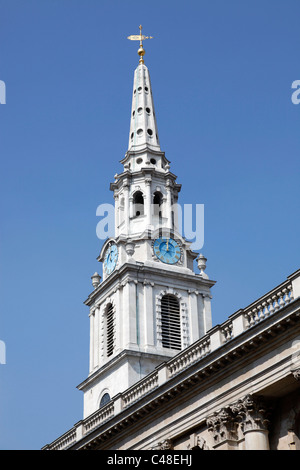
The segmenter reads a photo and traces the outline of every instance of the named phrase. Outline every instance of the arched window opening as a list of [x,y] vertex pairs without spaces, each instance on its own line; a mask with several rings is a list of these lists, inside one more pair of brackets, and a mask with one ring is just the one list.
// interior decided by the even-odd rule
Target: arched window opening
[[113,305],[111,303],[107,305],[106,314],[106,353],[107,357],[111,356],[113,354],[115,345],[114,342],[115,319],[115,314]]
[[161,302],[161,313],[162,335],[162,346],[166,348],[172,349],[181,350],[181,333],[180,310],[180,306],[178,301],[176,297],[168,294],[162,297]]
[[154,214],[154,215],[159,216],[160,220],[162,217],[162,204],[163,198],[162,194],[158,191],[157,190],[154,194],[153,198]]
[[144,200],[143,195],[141,191],[137,191],[134,195],[133,203],[134,207],[134,217],[138,217],[139,216],[144,215]]
[[102,397],[100,403],[100,408],[101,408],[106,405],[106,404],[110,402],[111,399],[109,394],[107,393],[105,393]]

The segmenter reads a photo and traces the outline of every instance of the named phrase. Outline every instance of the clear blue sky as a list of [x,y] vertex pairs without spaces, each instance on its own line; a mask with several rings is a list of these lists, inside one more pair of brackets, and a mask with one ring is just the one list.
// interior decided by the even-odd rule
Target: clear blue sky
[[213,324],[222,323],[230,315],[281,282],[299,267],[299,181],[300,107],[291,103],[291,82],[300,79],[299,54],[300,0],[171,0],[144,2],[132,0],[0,0],[0,80],[5,81],[7,89],[6,105],[0,107],[1,205],[0,249],[0,275],[1,303],[0,336],[7,346],[7,365],[0,365],[0,449],[38,449],[66,431],[82,418],[83,398],[76,386],[88,375],[89,330],[88,308],[82,304],[92,289],[90,276],[101,267],[96,260],[102,243],[96,236],[96,207],[102,203],[114,203],[108,185],[122,168],[119,162],[127,151],[133,74],[138,62],[137,44],[125,39],[129,34],[137,34],[139,24],[143,24],[143,32],[156,38],[145,43],[145,62],[150,71],[161,145],[182,188],[181,203],[205,204],[205,243],[202,251],[207,258],[207,274],[218,283],[213,288]]

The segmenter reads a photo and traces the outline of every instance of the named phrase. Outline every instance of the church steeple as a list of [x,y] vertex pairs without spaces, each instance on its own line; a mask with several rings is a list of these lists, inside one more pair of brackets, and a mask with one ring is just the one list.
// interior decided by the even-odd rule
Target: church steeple
[[145,64],[140,63],[136,69],[134,75],[134,79],[131,114],[128,151],[140,151],[146,149],[160,151],[160,146],[156,119],[149,71]]
[[203,335],[211,328],[210,289],[214,283],[203,274],[203,259],[200,264],[201,273],[195,274],[193,264],[198,254],[190,249],[192,244],[181,235],[180,224],[180,212],[177,202],[181,186],[176,182],[177,176],[170,171],[170,163],[160,149],[149,72],[144,62],[144,50],[142,41],[148,37],[142,35],[140,26],[140,35],[128,38],[140,41],[139,54],[139,63],[135,71],[132,104],[129,144],[125,157],[121,161],[124,170],[116,176],[110,186],[115,198],[115,234],[105,241],[97,260],[103,264],[103,278],[96,274],[92,276],[94,290],[84,302],[90,309],[90,369],[88,378],[78,386],[84,393],[84,417],[91,415],[109,397],[113,397],[131,386],[164,361],[173,356]]
[[140,35],[132,35],[127,38],[131,40],[140,40],[140,46],[138,50],[138,54],[140,57],[139,64],[136,69],[134,74],[134,78],[132,102],[131,115],[128,151],[140,151],[146,149],[150,149],[160,151],[160,148],[152,91],[149,71],[144,62],[144,58],[145,52],[142,41],[145,39],[149,39],[153,38],[142,35],[142,26],[140,26]]

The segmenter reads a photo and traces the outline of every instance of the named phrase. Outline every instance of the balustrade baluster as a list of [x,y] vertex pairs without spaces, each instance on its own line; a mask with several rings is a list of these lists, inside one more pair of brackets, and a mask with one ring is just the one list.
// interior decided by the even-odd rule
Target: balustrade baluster
[[262,303],[264,315],[265,318],[269,316],[269,314],[270,314],[268,309],[268,305],[266,301],[262,302]]
[[268,298],[267,301],[269,305],[269,312],[271,316],[273,314],[275,310],[274,311],[273,300],[270,298]]
[[245,311],[244,316],[244,317],[247,323],[246,326],[246,328],[250,328],[252,326],[251,321],[251,312],[246,313]]
[[255,306],[252,310],[253,314],[253,319],[255,325],[259,320],[258,310]]
[[285,287],[282,291],[284,296],[284,302],[286,306],[290,301],[289,294],[289,292],[287,288],[286,289]]
[[277,300],[277,296],[275,295],[273,295],[272,298],[274,302],[274,307],[275,313],[280,307]]
[[290,285],[287,286],[287,290],[288,289],[290,294],[289,297],[291,303],[294,299],[294,295],[291,283]]
[[280,291],[277,295],[277,296],[279,300],[278,305],[279,303],[279,308],[282,308],[285,304],[283,300],[283,293]]
[[257,307],[256,322],[257,323],[262,320],[264,319],[264,313],[263,309],[264,310],[261,304],[260,303]]

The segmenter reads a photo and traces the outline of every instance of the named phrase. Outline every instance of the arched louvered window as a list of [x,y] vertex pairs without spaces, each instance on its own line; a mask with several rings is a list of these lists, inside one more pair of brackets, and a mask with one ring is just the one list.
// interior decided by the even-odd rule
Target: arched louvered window
[[162,335],[162,346],[167,348],[181,350],[181,333],[180,310],[180,306],[178,301],[176,297],[168,294],[162,297],[161,302],[161,313]]
[[107,393],[105,393],[102,397],[100,403],[100,408],[104,406],[108,403],[109,403],[110,399],[110,395]]
[[111,303],[107,305],[106,314],[106,353],[107,357],[111,356],[113,354],[114,350],[114,341],[115,319],[115,314],[113,305]]

